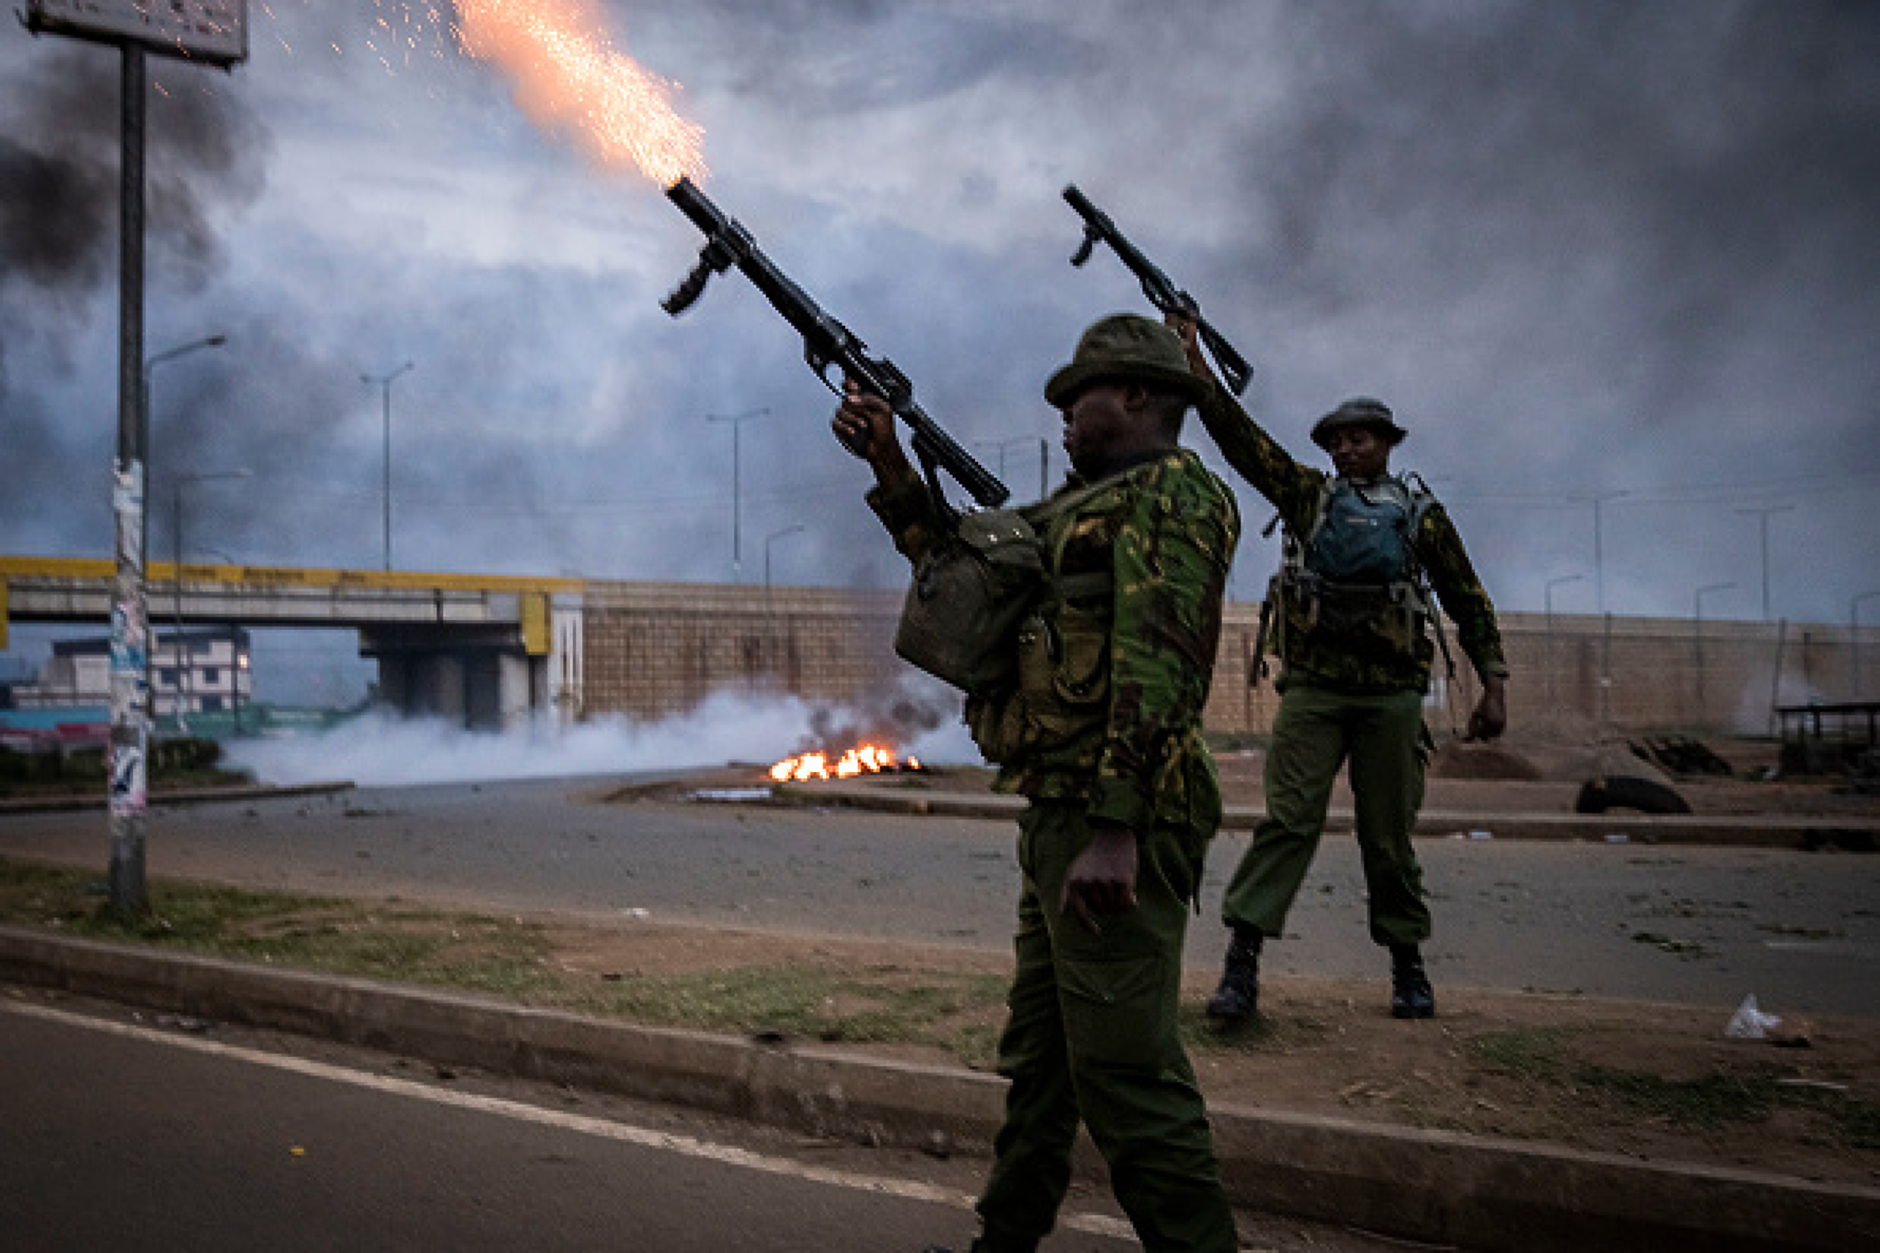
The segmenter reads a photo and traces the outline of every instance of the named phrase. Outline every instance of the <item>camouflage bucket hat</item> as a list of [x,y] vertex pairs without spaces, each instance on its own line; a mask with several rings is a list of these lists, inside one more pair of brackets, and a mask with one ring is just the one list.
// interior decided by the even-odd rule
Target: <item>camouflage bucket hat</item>
[[1123,380],[1138,381],[1170,390],[1195,404],[1205,396],[1208,385],[1190,370],[1185,349],[1175,333],[1160,323],[1136,314],[1117,314],[1099,320],[1082,334],[1071,361],[1052,375],[1044,388],[1045,399],[1056,408],[1063,408],[1088,384],[1101,380]]
[[1319,419],[1311,431],[1311,441],[1323,449],[1329,449],[1329,438],[1332,431],[1342,427],[1358,427],[1374,431],[1394,446],[1406,437],[1407,431],[1396,424],[1392,410],[1380,401],[1370,398],[1355,398],[1343,402],[1336,409]]

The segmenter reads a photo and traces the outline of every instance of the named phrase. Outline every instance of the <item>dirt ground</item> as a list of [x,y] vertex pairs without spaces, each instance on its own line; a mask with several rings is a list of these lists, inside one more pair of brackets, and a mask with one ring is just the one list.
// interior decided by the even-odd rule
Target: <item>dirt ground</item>
[[[1573,996],[1439,988],[1439,1017],[1415,1023],[1389,1018],[1380,986],[1271,976],[1263,987],[1261,1020],[1230,1037],[1215,1033],[1198,1010],[1211,986],[1198,981],[1189,989],[1187,1017],[1196,1069],[1211,1104],[1245,1110],[1282,1111],[1539,1142],[1660,1162],[1744,1169],[1880,1188],[1880,1020],[1852,1017],[1785,1021],[1762,1039],[1728,1039],[1714,1010]],[[1478,812],[1571,812],[1590,760],[1669,783],[1701,814],[1810,813],[1880,817],[1880,798],[1851,792],[1837,780],[1772,780],[1761,776],[1774,750],[1753,745],[1733,748],[1728,777],[1671,775],[1614,750],[1453,746],[1433,760],[1426,807]],[[931,968],[1005,970],[1004,958],[906,945],[655,927],[632,935],[569,932],[562,960],[577,970],[680,969],[781,961],[869,970],[885,989]],[[1260,804],[1260,753],[1222,753],[1223,789],[1231,806]],[[845,1044],[840,1037],[844,1007],[831,1006],[826,1044],[950,1064],[954,1059]]]
[[[1376,986],[1278,977],[1264,988],[1261,1022],[1230,1036],[1212,1031],[1198,1012],[1208,986],[1194,982],[1187,998],[1193,1060],[1211,1105],[1249,1111],[1286,1112],[1526,1140],[1638,1158],[1756,1170],[1807,1179],[1880,1186],[1880,1022],[1849,1018],[1784,1024],[1783,1041],[1728,1039],[1710,1011],[1645,1003],[1476,991],[1443,991],[1437,1019],[1403,1023],[1389,1018]],[[1005,972],[1001,957],[886,943],[670,927],[631,930],[556,929],[555,950],[565,967],[601,978],[631,970],[685,971],[753,965],[865,970],[885,997],[931,970]],[[943,1065],[961,1064],[932,1050],[852,1044],[842,1038],[841,1021],[865,1005],[830,1005],[822,1046]],[[959,1026],[997,1027],[996,1014]]]

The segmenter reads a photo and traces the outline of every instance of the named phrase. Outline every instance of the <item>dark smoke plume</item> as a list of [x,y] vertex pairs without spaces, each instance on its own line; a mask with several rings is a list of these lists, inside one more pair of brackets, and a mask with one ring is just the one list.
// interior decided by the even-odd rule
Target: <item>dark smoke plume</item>
[[[121,127],[118,60],[101,49],[61,47],[46,38],[17,97],[19,104],[0,143],[0,285],[26,283],[48,294],[88,295],[114,278],[117,254]],[[201,287],[220,262],[217,215],[247,206],[262,191],[266,134],[216,81],[203,85],[188,78],[212,72],[193,66],[170,72],[154,57],[150,63],[145,152],[147,256],[154,279],[193,289]]]

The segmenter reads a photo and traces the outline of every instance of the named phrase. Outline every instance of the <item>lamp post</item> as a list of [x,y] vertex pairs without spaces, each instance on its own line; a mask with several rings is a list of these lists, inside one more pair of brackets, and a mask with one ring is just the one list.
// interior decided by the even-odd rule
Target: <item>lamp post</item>
[[361,382],[379,385],[382,390],[382,493],[383,515],[383,568],[388,571],[392,568],[391,428],[391,383],[416,367],[414,362],[408,361],[395,370],[379,376],[361,373]]
[[740,433],[743,422],[770,414],[769,407],[761,407],[739,413],[726,415],[714,414],[705,415],[707,422],[727,422],[731,424],[733,435],[733,482],[732,489],[734,582],[741,582],[741,460]]
[[1579,498],[1592,504],[1594,528],[1594,556],[1596,595],[1596,611],[1603,616],[1606,610],[1603,573],[1603,507],[1606,502],[1624,497],[1627,493],[1621,489]]
[[765,567],[764,582],[767,606],[769,601],[771,585],[771,549],[774,542],[790,535],[801,532],[806,528],[801,524],[795,524],[770,533],[765,540]]
[[1852,598],[1850,609],[1850,621],[1853,656],[1853,680],[1854,694],[1857,699],[1864,689],[1863,680],[1859,608],[1862,601],[1880,597],[1880,588],[1859,594]]
[[150,444],[149,398],[152,374],[156,366],[207,348],[221,346],[227,343],[227,335],[220,333],[200,338],[151,356],[143,363],[140,413],[139,418],[140,428],[139,441],[148,455]]
[[1721,582],[1700,587],[1694,592],[1693,625],[1693,640],[1696,676],[1697,712],[1698,722],[1702,722],[1704,715],[1706,683],[1704,657],[1702,646],[1702,607],[1704,597],[1708,594],[1737,587],[1736,582]]
[[1578,573],[1549,579],[1544,588],[1545,626],[1544,648],[1545,654],[1544,662],[1545,688],[1548,707],[1552,710],[1554,698],[1554,670],[1552,651],[1554,631],[1553,590],[1556,586],[1582,581],[1584,576]]
[[1770,619],[1771,606],[1769,580],[1769,517],[1773,514],[1792,511],[1793,505],[1782,505],[1736,509],[1737,514],[1759,516],[1761,566],[1761,604],[1762,620],[1766,622]]
[[[150,400],[152,376],[156,366],[201,350],[226,344],[228,336],[218,333],[191,341],[156,354],[145,361],[142,366],[138,424],[139,428],[138,443],[144,452],[147,485],[152,479]],[[151,681],[154,650],[154,637],[144,649],[147,716],[154,721],[155,711],[155,688]],[[148,503],[139,520],[140,547],[148,561],[149,545]]]
[[172,539],[173,558],[172,567],[173,611],[175,637],[172,656],[176,664],[178,677],[174,696],[177,730],[187,732],[186,714],[190,697],[190,675],[191,657],[185,641],[182,607],[183,598],[184,530],[183,490],[186,485],[209,481],[249,478],[253,472],[245,467],[232,470],[178,476],[173,480]]
[[975,441],[979,446],[992,448],[996,451],[998,459],[998,475],[1003,481],[1006,471],[1006,450],[1011,447],[1028,446],[1035,442],[1039,453],[1039,498],[1042,499],[1049,494],[1048,475],[1048,440],[1041,436],[1016,436],[1001,440]]

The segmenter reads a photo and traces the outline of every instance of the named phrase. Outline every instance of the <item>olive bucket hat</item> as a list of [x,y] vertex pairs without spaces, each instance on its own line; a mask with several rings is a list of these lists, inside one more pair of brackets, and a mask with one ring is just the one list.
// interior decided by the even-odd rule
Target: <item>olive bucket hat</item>
[[1175,333],[1157,321],[1135,314],[1115,314],[1095,322],[1081,336],[1070,363],[1055,372],[1047,382],[1043,393],[1052,407],[1065,408],[1087,384],[1101,380],[1129,380],[1147,383],[1176,392],[1191,403],[1197,403],[1206,395],[1209,385],[1190,370],[1185,349]]
[[1368,398],[1354,398],[1343,402],[1335,409],[1318,420],[1312,429],[1310,437],[1314,444],[1329,450],[1329,438],[1332,431],[1342,427],[1357,427],[1374,431],[1394,447],[1406,437],[1407,431],[1396,424],[1392,410],[1379,400]]

